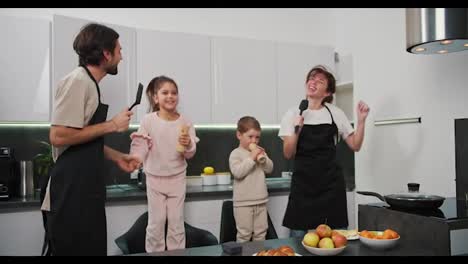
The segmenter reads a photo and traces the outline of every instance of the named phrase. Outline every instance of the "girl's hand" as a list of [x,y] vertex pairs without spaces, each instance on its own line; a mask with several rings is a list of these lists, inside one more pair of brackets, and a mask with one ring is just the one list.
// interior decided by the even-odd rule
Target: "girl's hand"
[[191,139],[189,135],[187,134],[181,134],[179,137],[179,144],[186,147],[186,148],[190,148],[191,143]]
[[120,168],[121,169],[126,172],[132,172],[137,169],[141,166],[141,162],[138,157],[134,155],[125,154],[123,155],[122,155],[116,160],[117,164]]
[[358,121],[361,122],[365,121],[365,120],[367,117],[370,110],[370,109],[367,104],[362,101],[359,101],[358,106],[357,104],[357,109]]

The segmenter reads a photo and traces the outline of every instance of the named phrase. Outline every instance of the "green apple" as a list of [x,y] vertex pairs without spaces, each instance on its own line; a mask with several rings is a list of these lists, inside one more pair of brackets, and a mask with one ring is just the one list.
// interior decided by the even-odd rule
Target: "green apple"
[[304,236],[303,240],[304,244],[311,247],[317,247],[318,244],[320,239],[318,235],[314,232],[309,232]]
[[318,247],[321,248],[335,248],[334,244],[331,238],[329,237],[326,237],[322,238],[319,242]]

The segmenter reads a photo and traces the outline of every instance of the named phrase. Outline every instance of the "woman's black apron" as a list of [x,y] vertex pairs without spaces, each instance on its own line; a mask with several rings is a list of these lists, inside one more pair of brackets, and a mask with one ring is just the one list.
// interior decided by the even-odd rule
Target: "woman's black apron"
[[348,227],[347,207],[346,192],[344,178],[341,168],[337,163],[336,158],[336,152],[335,139],[338,135],[338,130],[329,108],[325,106],[331,116],[332,124],[304,125],[299,136],[294,163],[294,171],[292,176],[290,193],[287,207],[283,221],[283,225],[291,229],[300,230],[314,229],[320,224],[326,223],[333,228]]
[[[50,212],[46,212],[45,223],[46,237],[51,255],[107,255],[107,240],[105,206],[106,193],[103,173],[104,157],[104,139],[102,136],[88,142],[68,147],[58,158],[50,174]],[[98,84],[86,67],[82,66],[87,72],[89,76],[95,83],[97,88],[99,103],[97,108],[88,125],[93,125],[105,122],[107,117],[108,105],[102,104],[100,98],[100,90]],[[45,194],[45,186],[42,190]]]

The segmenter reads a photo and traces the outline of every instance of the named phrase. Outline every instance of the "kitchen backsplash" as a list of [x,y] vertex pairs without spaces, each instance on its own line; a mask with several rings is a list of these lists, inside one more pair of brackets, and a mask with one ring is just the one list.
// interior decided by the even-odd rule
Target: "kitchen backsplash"
[[[229,171],[229,156],[232,150],[238,146],[238,141],[236,137],[234,128],[197,128],[196,131],[200,141],[197,145],[197,151],[194,157],[188,161],[187,175],[199,175],[205,166],[213,166],[217,172]],[[0,147],[8,147],[13,148],[16,160],[32,160],[35,155],[46,151],[43,145],[38,142],[43,141],[49,142],[48,135],[49,131],[49,127],[45,126],[0,126]],[[283,171],[293,171],[293,162],[284,159],[282,152],[282,140],[277,136],[278,132],[278,128],[263,128],[259,145],[265,148],[267,153],[274,163],[274,171],[266,177],[280,177]],[[348,190],[353,190],[355,186],[354,171],[354,154],[348,147],[343,140],[337,145],[337,159],[343,169]],[[106,174],[106,181],[107,185],[131,183],[130,174],[123,172],[112,162],[106,160],[105,168]],[[137,129],[132,129],[123,133],[117,133],[106,136],[105,141],[107,145],[120,151],[128,153],[130,145],[129,134]],[[37,183],[37,175],[35,175],[35,183]]]

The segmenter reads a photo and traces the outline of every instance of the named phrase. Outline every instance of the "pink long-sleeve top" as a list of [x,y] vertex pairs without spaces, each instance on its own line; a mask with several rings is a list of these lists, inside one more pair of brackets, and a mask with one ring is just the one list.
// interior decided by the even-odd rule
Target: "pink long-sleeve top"
[[[196,151],[196,144],[199,140],[196,136],[194,127],[190,120],[182,115],[176,120],[170,122],[159,117],[158,112],[153,112],[144,116],[140,124],[138,131],[131,134],[131,143],[130,154],[136,154],[143,162],[144,172],[151,175],[164,176],[170,176],[182,173],[187,167],[186,159],[192,158]],[[182,154],[176,151],[176,147],[178,144],[178,140],[180,133],[180,128],[183,124],[189,127],[189,133],[191,140],[191,146]]]

